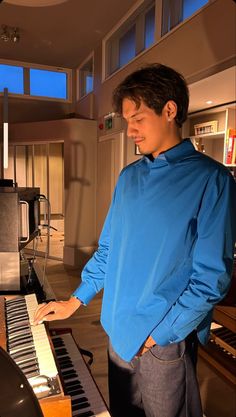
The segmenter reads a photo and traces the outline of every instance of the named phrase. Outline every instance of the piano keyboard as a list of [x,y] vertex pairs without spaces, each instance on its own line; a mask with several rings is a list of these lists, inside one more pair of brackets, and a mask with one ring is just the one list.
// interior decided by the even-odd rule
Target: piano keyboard
[[64,385],[64,391],[66,394],[71,396],[72,408],[72,417],[111,417],[94,381],[74,340],[70,333],[66,333],[55,336],[52,336],[52,340],[55,350],[56,355],[60,368]]
[[44,324],[32,326],[34,313],[38,305],[35,294],[31,294],[26,296],[5,301],[6,324],[7,336],[7,344],[8,352],[26,376],[34,391],[38,398],[58,394],[61,392],[60,386],[58,380],[58,373]]
[[227,380],[235,386],[236,384],[236,334],[234,330],[235,327],[234,322],[232,326],[231,325],[232,330],[223,326],[217,322],[212,322],[210,339],[207,345],[203,346],[199,346],[199,354],[214,368]]
[[222,326],[219,327],[219,328],[211,330],[211,333],[212,341],[218,345],[227,352],[228,355],[231,355],[234,360],[236,360],[236,333],[235,333],[228,329]]

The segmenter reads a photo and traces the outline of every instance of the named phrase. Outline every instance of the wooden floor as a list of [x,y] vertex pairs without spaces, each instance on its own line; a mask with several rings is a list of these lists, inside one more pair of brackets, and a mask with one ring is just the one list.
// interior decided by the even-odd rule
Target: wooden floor
[[[53,322],[51,326],[55,328],[70,327],[79,346],[89,350],[94,354],[94,362],[91,369],[92,373],[103,396],[108,404],[107,369],[107,337],[99,322],[102,294],[100,294],[86,307],[82,307],[70,318],[64,321]],[[198,376],[205,417],[236,417],[236,407],[235,392],[231,386],[220,378],[200,357],[198,363]],[[61,261],[48,260],[47,267],[47,278],[58,300],[67,299],[78,285],[80,281],[80,271],[66,269]]]

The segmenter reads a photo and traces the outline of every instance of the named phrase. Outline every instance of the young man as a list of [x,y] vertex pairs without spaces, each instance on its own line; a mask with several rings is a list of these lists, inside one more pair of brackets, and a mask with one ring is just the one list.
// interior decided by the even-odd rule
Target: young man
[[109,354],[109,383],[111,412],[113,417],[202,417],[202,411],[195,371],[197,337],[204,344],[207,340],[213,306],[223,298],[229,287],[236,231],[235,217],[236,201],[236,185],[231,175],[223,165],[196,151],[189,139],[182,140],[179,129],[187,117],[188,103],[188,89],[182,76],[172,69],[162,65],[154,64],[141,69],[128,76],[116,89],[113,96],[114,107],[127,121],[127,134],[137,145],[144,156],[138,161],[124,168],[119,177],[108,214],[100,237],[98,249],[83,270],[81,283],[69,301],[53,303],[40,307],[35,317],[35,321],[67,318],[82,304],[87,303],[104,287],[101,322],[110,339]]

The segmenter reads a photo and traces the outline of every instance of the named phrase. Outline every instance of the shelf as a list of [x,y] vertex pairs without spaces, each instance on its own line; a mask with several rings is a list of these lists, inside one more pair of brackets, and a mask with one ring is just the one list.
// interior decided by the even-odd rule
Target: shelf
[[[206,152],[205,154],[218,161],[225,165],[229,169],[234,171],[236,166],[235,160],[233,164],[233,159],[228,157],[229,155],[228,147],[228,143],[229,129],[235,129],[235,119],[236,115],[235,108],[225,108],[224,110],[209,112],[206,110],[204,113],[191,116],[185,126],[184,135],[187,138],[191,131],[193,135],[189,137],[197,150]],[[197,126],[207,126],[207,124],[210,124],[210,120],[213,122],[217,122],[218,131],[214,133],[201,133],[197,135],[193,134],[196,132],[200,133],[199,130],[195,130]],[[225,161],[231,161],[231,163],[225,163]]]
[[226,131],[218,131],[220,132],[212,133],[208,133],[199,135],[191,136],[190,135],[190,139],[194,139],[194,140],[202,138],[203,139],[217,139],[224,138],[225,132]]

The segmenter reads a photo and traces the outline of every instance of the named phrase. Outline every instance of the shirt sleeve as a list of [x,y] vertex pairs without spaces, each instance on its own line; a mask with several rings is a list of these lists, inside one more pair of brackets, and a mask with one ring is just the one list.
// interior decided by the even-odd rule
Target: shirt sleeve
[[115,190],[110,208],[109,209],[99,240],[98,244],[98,248],[95,252],[90,260],[88,261],[83,270],[81,276],[82,281],[78,288],[74,291],[73,295],[81,301],[86,306],[96,294],[103,288],[104,284],[104,279],[106,272],[107,264],[107,260],[109,252],[111,221],[113,209],[115,198]]
[[198,234],[193,257],[193,271],[189,280],[188,286],[168,312],[161,322],[156,326],[151,335],[157,343],[163,346],[173,342],[176,343],[186,338],[188,334],[199,326],[210,313],[214,305],[218,303],[226,294],[230,284],[230,279],[232,271],[234,247],[236,235],[236,184],[230,173],[223,171],[211,175],[206,187],[199,212],[197,222]]

